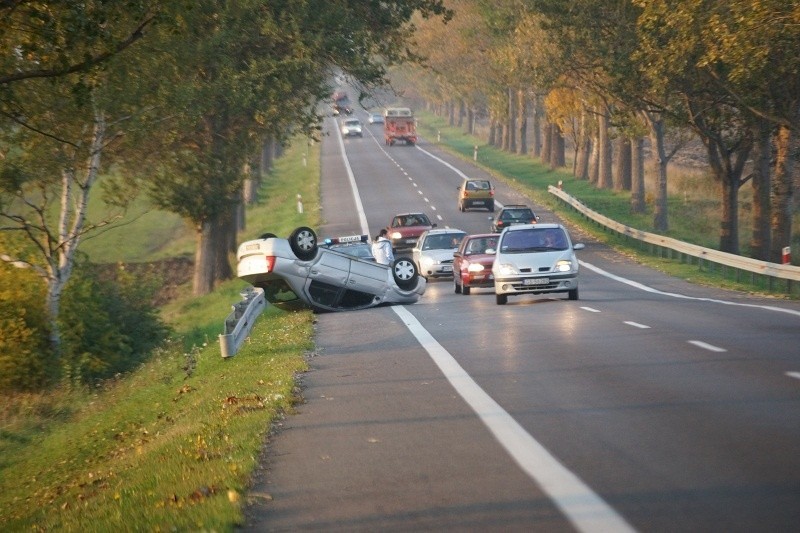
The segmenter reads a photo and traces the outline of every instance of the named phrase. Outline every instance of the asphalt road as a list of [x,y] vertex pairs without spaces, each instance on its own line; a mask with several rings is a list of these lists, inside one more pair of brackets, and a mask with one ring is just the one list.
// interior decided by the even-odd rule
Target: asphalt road
[[[475,289],[469,297],[454,293],[452,280],[432,282],[416,305],[317,315],[317,353],[302,380],[304,401],[280,426],[269,443],[261,474],[250,495],[246,531],[757,531],[797,531],[800,520],[800,304],[690,285],[636,264],[572,229],[573,242],[582,242],[580,301],[567,301],[566,295],[510,297],[507,306],[496,306],[492,290]],[[424,210],[440,224],[474,233],[488,230],[488,211],[457,211],[455,191],[463,173],[477,177],[485,173],[442,152],[423,140],[417,147],[384,147],[378,126],[367,126],[364,138],[340,139],[331,121],[322,149],[323,236],[368,232],[373,236],[397,211]],[[494,179],[501,203],[532,203]],[[555,214],[536,208],[543,222],[557,221]]]

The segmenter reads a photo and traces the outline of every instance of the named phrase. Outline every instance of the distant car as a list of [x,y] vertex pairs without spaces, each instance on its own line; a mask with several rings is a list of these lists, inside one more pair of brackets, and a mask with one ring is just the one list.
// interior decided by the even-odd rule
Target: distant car
[[264,234],[261,238],[244,242],[239,247],[237,253],[237,276],[255,286],[264,289],[266,300],[279,307],[296,307],[299,303],[318,311],[339,311],[363,309],[388,304],[410,304],[415,302],[425,293],[426,279],[421,276],[412,260],[406,257],[396,259],[392,265],[385,265],[348,254],[331,247],[318,245],[317,235],[310,227],[299,227],[292,232],[288,239],[279,238],[272,234]]
[[466,236],[466,232],[457,229],[435,228],[423,232],[412,251],[412,256],[421,275],[427,279],[453,276],[453,262],[454,254],[462,240]]
[[378,113],[372,113],[369,115],[368,122],[371,124],[383,124],[384,122],[384,118],[382,114]]
[[342,135],[347,136],[356,136],[361,137],[363,136],[362,129],[362,125],[359,119],[355,118],[349,118],[342,121],[341,129]]
[[465,179],[458,188],[458,208],[462,213],[467,209],[476,207],[485,208],[490,212],[494,212],[494,197],[495,191],[490,181],[481,179]]
[[410,212],[395,215],[387,228],[394,252],[396,254],[410,251],[415,245],[423,232],[436,227],[436,224],[431,222],[426,214],[419,212]]
[[578,279],[579,265],[574,250],[584,249],[584,245],[579,243],[573,245],[565,228],[559,224],[527,224],[510,226],[498,236],[498,245],[492,269],[497,305],[505,305],[509,295],[553,293],[568,293],[568,300],[579,300]]
[[494,217],[490,217],[490,231],[496,233],[500,232],[507,227],[517,224],[534,224],[538,222],[539,218],[530,207],[523,205],[506,205],[498,211]]
[[453,270],[454,290],[456,294],[469,295],[473,287],[488,288],[494,288],[494,278],[492,272],[498,238],[498,234],[478,234],[468,235],[462,240],[458,249],[454,255]]

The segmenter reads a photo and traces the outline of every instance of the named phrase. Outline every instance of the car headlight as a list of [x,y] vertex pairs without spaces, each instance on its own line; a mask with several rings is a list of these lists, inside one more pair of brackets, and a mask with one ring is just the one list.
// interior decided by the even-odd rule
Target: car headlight
[[422,264],[423,269],[431,268],[433,266],[439,264],[439,261],[433,258],[428,257],[424,257],[421,262]]
[[471,263],[468,267],[468,271],[471,272],[480,272],[484,270],[485,269],[483,265],[478,263]]
[[402,238],[402,234],[399,232],[392,232],[390,236],[393,240],[401,239]]
[[500,264],[497,268],[498,273],[500,277],[506,276],[517,275],[518,273],[515,267],[511,264]]
[[572,262],[569,260],[560,260],[556,263],[554,271],[559,272],[568,272],[572,270]]

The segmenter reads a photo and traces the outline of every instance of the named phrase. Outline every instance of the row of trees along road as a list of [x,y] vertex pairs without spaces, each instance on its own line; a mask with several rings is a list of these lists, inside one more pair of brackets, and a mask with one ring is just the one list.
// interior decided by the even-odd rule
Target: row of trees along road
[[[241,218],[243,183],[260,176],[245,174],[265,143],[281,143],[296,133],[316,135],[320,127],[315,105],[330,94],[333,72],[341,72],[366,90],[383,85],[386,66],[417,58],[408,49],[412,17],[447,19],[450,14],[439,0],[402,0],[391,2],[308,0],[267,1],[173,0],[89,0],[82,2],[31,1],[0,2],[0,171],[0,257],[5,262],[35,270],[46,283],[50,346],[57,355],[60,345],[59,308],[62,292],[72,273],[80,243],[86,236],[119,222],[134,196],[147,192],[158,207],[180,214],[197,232],[194,291],[198,295],[210,291],[216,282],[232,276],[229,254],[234,249]],[[90,195],[101,193],[111,215],[101,220],[90,220],[86,214]]]
[[[713,178],[721,185],[723,209],[719,245],[724,252],[739,253],[738,196],[740,188],[750,180],[754,191],[752,257],[780,263],[782,248],[790,245],[793,204],[793,163],[798,158],[797,137],[800,116],[800,1],[790,0],[446,0],[456,15],[445,28],[434,22],[421,22],[418,37],[421,55],[428,57],[425,67],[406,65],[391,73],[397,85],[428,102],[433,109],[449,112],[451,120],[472,133],[476,116],[488,116],[491,123],[488,142],[513,152],[533,154],[553,166],[564,165],[564,137],[570,138],[577,149],[573,173],[602,187],[631,191],[631,210],[644,211],[643,138],[649,137],[655,179],[653,228],[658,232],[667,232],[667,169],[669,161],[688,139],[680,132],[693,132],[705,147]],[[526,146],[527,116],[533,116],[533,147]],[[619,160],[612,162],[613,142],[618,144]]]

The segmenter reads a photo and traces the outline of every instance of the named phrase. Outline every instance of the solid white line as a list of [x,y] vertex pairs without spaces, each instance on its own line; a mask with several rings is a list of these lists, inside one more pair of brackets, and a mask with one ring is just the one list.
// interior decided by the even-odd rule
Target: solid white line
[[362,233],[373,235],[369,231],[366,217],[352,169],[349,163],[349,158],[347,157],[341,133],[339,128],[335,128],[339,144],[340,150],[352,191],[358,215]]
[[631,321],[626,321],[623,323],[642,329],[650,329],[650,326]]
[[694,297],[680,294],[661,291],[638,282],[633,281],[623,277],[612,274],[592,264],[583,261],[579,261],[580,265],[589,269],[601,275],[647,292],[683,299],[709,302],[718,304],[756,308],[770,311],[779,312],[800,316],[800,311],[771,306],[728,301],[709,298]]
[[[418,145],[419,144],[415,145],[418,150],[454,171],[456,174],[465,179],[470,178],[466,174],[454,166],[435,155],[422,148]],[[504,205],[495,198],[495,204],[498,208],[502,208]]]
[[694,340],[690,340],[689,343],[704,349],[714,352],[726,352],[727,350],[723,348],[719,347],[700,341]]
[[561,510],[576,529],[583,532],[599,533],[614,532],[630,532],[635,531],[621,516],[596,494],[579,478],[565,467],[537,441],[476,383],[458,363],[433,337],[407,309],[401,306],[393,306],[392,308],[431,357],[452,386],[474,411],[499,442],[524,471],[533,479]]
[[796,379],[800,379],[800,372],[795,372],[792,371],[784,373],[788,376]]

